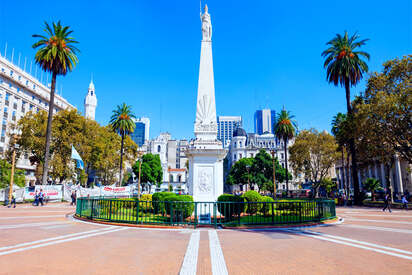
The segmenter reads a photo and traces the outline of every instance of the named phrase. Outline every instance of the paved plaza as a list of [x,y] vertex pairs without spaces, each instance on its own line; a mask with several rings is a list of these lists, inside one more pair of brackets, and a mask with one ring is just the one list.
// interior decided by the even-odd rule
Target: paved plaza
[[112,226],[81,222],[73,219],[74,208],[65,204],[50,204],[43,207],[33,207],[29,205],[19,205],[16,209],[0,208],[0,274],[196,274],[377,274],[412,274],[412,211],[395,210],[391,213],[384,213],[378,209],[362,208],[337,208],[337,214],[345,221],[337,224],[307,228],[292,229],[216,230],[212,228],[190,229],[154,229]]

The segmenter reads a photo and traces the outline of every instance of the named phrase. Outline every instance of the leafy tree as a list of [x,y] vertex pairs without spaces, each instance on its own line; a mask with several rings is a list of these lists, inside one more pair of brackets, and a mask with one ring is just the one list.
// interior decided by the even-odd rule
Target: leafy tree
[[364,189],[371,192],[372,194],[372,201],[375,201],[375,191],[380,190],[382,189],[380,181],[374,178],[367,178],[363,184]]
[[[163,172],[159,155],[155,155],[150,153],[143,155],[142,159],[141,170],[141,182],[144,183],[153,183],[159,186],[161,185],[163,176]],[[139,175],[139,164],[140,160],[134,164],[132,168],[134,173],[137,178]]]
[[320,183],[320,187],[323,187],[326,192],[326,197],[328,197],[328,194],[333,191],[336,190],[337,186],[336,187],[336,182],[334,182],[329,178],[323,178]]
[[[277,120],[274,126],[274,131],[277,138],[283,140],[284,144],[285,164],[286,174],[288,174],[288,159],[287,152],[288,150],[287,145],[288,141],[294,137],[296,133],[297,125],[296,121],[293,120],[294,117],[290,112],[283,109],[277,117]],[[286,177],[286,189],[288,192],[289,188],[288,181],[289,183],[289,177]]]
[[320,133],[314,129],[301,131],[296,138],[294,144],[289,148],[290,156],[290,161],[294,170],[297,172],[303,172],[306,178],[310,180],[313,184],[314,193],[316,196],[318,188],[324,178],[325,179],[328,175],[329,171],[333,166],[339,155],[337,151],[337,145],[334,137],[324,131]]
[[[369,54],[363,51],[357,51],[356,49],[364,46],[368,39],[358,41],[359,35],[355,34],[349,37],[347,32],[345,31],[344,35],[337,34],[335,38],[326,43],[330,47],[324,51],[321,56],[325,57],[324,67],[327,71],[327,79],[329,83],[332,83],[336,86],[340,85],[345,87],[346,96],[347,112],[349,117],[353,117],[353,110],[351,106],[350,91],[350,87],[357,85],[362,78],[364,73],[368,71],[368,67],[366,63],[362,58],[370,59]],[[355,204],[361,204],[360,197],[359,181],[357,175],[358,170],[357,165],[357,160],[355,146],[355,138],[350,138],[349,144],[352,157],[352,178],[354,185]]]
[[74,38],[70,36],[73,31],[67,26],[62,26],[59,20],[57,24],[53,22],[52,29],[46,21],[45,24],[45,29],[46,35],[42,35],[34,34],[33,37],[40,39],[32,45],[34,49],[39,48],[35,55],[35,62],[40,65],[44,71],[52,74],[52,78],[50,96],[45,144],[44,155],[44,165],[42,179],[42,183],[43,185],[47,184],[49,161],[50,147],[52,131],[52,120],[54,109],[54,101],[56,81],[57,75],[65,75],[75,67],[78,61],[77,55],[78,49],[73,45],[79,42],[74,40]]
[[122,105],[118,105],[116,109],[113,112],[110,122],[111,127],[114,131],[119,133],[121,137],[120,162],[120,178],[119,183],[123,182],[122,181],[123,153],[124,142],[125,136],[133,132],[135,128],[135,124],[132,119],[135,118],[134,114],[132,113],[131,106],[127,105],[124,102]]
[[[10,186],[11,172],[11,167],[12,165],[4,159],[0,159],[0,189],[9,187]],[[24,170],[15,168],[14,175],[14,184],[15,184],[20,187],[24,187],[25,185],[25,174]]]
[[233,165],[230,170],[228,178],[226,182],[231,185],[236,184],[249,184],[250,187],[252,182],[253,184],[253,179],[252,175],[251,168],[254,162],[254,158],[242,158]]
[[[349,128],[350,122],[347,115],[339,112],[338,114],[333,117],[332,124],[332,133],[334,136],[338,145],[338,149],[341,154],[341,164],[343,168],[344,173],[343,174],[343,180],[347,194],[349,194],[349,185],[348,183],[349,179],[346,174],[345,154],[348,150],[347,149],[349,146],[349,140],[350,140],[349,136],[351,132]],[[346,153],[347,157],[350,156]]]

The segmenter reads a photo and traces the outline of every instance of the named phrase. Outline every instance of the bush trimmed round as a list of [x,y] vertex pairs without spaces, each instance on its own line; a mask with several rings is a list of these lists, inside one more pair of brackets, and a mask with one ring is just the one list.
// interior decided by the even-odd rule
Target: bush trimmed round
[[164,206],[165,197],[172,195],[176,195],[174,193],[170,192],[157,192],[152,195],[152,203],[155,215],[156,214],[164,214],[165,212],[165,204]]
[[[193,197],[189,195],[172,195],[165,197],[165,203],[166,213],[170,216],[173,208],[173,215],[181,215],[183,219],[187,219],[186,218],[191,216],[194,210],[194,208]],[[180,217],[178,216],[174,217],[178,219]]]
[[244,193],[243,196],[246,200],[248,203],[246,209],[246,213],[250,214],[254,214],[258,212],[260,209],[262,205],[262,204],[258,203],[261,201],[262,197],[259,193],[253,190],[251,190]]
[[[244,202],[245,200],[242,196],[238,196],[230,194],[223,194],[219,196],[217,201],[223,203],[218,203],[218,209],[219,213],[220,213],[227,218],[229,218],[235,215],[240,215],[244,210],[245,204]],[[224,203],[224,202],[228,202],[229,203]]]

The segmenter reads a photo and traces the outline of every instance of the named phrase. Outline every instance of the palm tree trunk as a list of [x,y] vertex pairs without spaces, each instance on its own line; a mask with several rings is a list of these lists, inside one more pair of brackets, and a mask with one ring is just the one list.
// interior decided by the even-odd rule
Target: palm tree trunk
[[52,127],[52,121],[54,106],[54,100],[55,92],[56,78],[57,74],[53,72],[52,77],[50,96],[49,108],[47,125],[46,136],[46,142],[44,156],[43,174],[42,179],[42,185],[47,185],[48,173],[49,158],[50,148],[51,133]]
[[124,138],[124,133],[122,133],[121,138],[122,136],[121,143],[120,160],[120,173],[119,186],[121,186],[122,182],[122,176],[123,160],[123,154]]
[[287,197],[288,195],[289,188],[288,183],[289,179],[288,178],[288,169],[287,152],[287,139],[284,139],[284,147],[285,157],[285,161],[286,177],[286,187]]
[[[352,138],[349,140],[349,144],[352,157],[352,176],[354,191],[354,201],[356,205],[361,205],[360,190],[358,175],[357,159],[356,152],[355,144],[355,140],[356,139]],[[346,79],[345,82],[345,87],[347,106],[347,110],[349,118],[352,118],[353,112],[352,107],[351,109],[350,92],[350,84],[348,79]]]

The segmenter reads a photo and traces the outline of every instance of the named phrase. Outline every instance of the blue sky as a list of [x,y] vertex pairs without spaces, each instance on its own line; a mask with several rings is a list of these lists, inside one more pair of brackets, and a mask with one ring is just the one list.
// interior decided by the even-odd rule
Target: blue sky
[[[242,115],[244,122],[244,128],[249,132],[253,131],[253,113],[258,108],[281,109],[283,105],[295,115],[300,129],[312,127],[329,131],[331,118],[339,111],[345,111],[345,97],[343,88],[330,85],[326,82],[321,53],[325,48],[325,43],[339,33],[357,31],[362,37],[371,39],[364,49],[371,54],[370,71],[380,71],[383,61],[412,53],[412,1],[252,1],[210,0],[201,2],[208,4],[213,26],[213,50],[217,111],[218,115]],[[63,86],[63,95],[83,113],[83,103],[92,73],[98,99],[96,121],[106,125],[115,106],[124,102],[132,105],[136,116],[148,116],[151,120],[151,137],[155,137],[162,131],[168,131],[176,138],[193,138],[201,35],[199,13],[199,1],[76,1],[1,1],[0,6],[0,51],[3,56],[5,43],[9,43],[6,57],[10,58],[12,47],[15,52],[15,63],[19,53],[31,60],[34,55],[32,34],[42,32],[44,21],[61,20],[63,24],[71,26],[80,48],[79,64],[72,73],[58,79],[59,90]],[[365,80],[352,90],[352,94],[359,94],[365,88]]]

